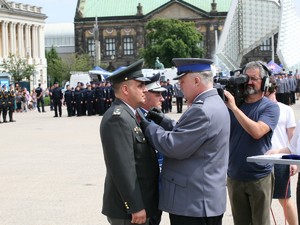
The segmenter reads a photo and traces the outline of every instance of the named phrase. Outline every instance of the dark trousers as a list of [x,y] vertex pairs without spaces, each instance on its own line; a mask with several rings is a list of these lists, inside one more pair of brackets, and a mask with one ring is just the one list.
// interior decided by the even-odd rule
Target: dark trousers
[[7,110],[8,110],[7,106],[3,106],[2,109],[3,122],[7,122],[7,118],[6,120],[7,114]]
[[169,214],[171,225],[222,225],[222,222],[223,214],[219,216],[211,217],[191,217]]
[[[118,219],[107,217],[108,222],[112,225],[135,225],[130,222],[132,220],[127,219]],[[147,222],[140,225],[149,225],[148,219]]]
[[53,102],[54,106],[55,116],[56,117],[58,116],[58,112],[60,117],[62,114],[62,103],[60,99],[59,100],[55,100],[54,98]]
[[178,113],[182,113],[183,99],[183,97],[176,97],[177,112]]
[[168,103],[169,111],[172,112],[172,96],[169,96]]
[[45,112],[44,107],[44,99],[43,98],[39,98],[38,100],[37,98],[37,106],[38,112],[42,112],[40,110],[40,105],[41,103],[42,111],[43,112]]
[[105,112],[105,100],[103,99],[99,99],[98,102],[98,109],[99,115],[103,115]]
[[69,117],[73,116],[73,103],[69,101],[67,101],[66,104],[67,108],[68,116]]
[[162,213],[162,211],[158,210],[157,215],[153,216],[149,218],[149,225],[159,225],[161,221]]
[[12,122],[13,120],[13,115],[15,107],[14,108],[14,103],[10,104],[8,107],[9,117],[9,121]]

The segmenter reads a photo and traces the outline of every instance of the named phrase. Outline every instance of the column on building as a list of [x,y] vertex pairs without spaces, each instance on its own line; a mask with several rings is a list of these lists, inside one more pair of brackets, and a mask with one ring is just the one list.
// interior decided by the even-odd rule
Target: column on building
[[20,23],[19,26],[19,47],[20,57],[24,58],[25,57],[26,57],[25,51],[24,34],[24,24]]
[[37,34],[37,27],[38,26],[34,25],[32,27],[32,57],[35,61],[38,57],[37,54],[38,50],[37,52],[38,47]]
[[17,54],[16,53],[16,23],[12,22],[11,21],[10,26],[10,51],[9,53],[13,55]]
[[6,58],[8,55],[8,22],[6,21],[2,21],[2,25],[1,23],[2,29],[2,44],[1,42],[2,46],[2,58]]
[[[38,39],[39,47],[39,57],[41,60],[42,61],[45,59],[45,40],[44,36],[45,38],[44,31],[44,25],[43,27],[42,25],[38,27],[38,37],[39,41]],[[46,63],[44,62],[42,62],[42,63]]]
[[25,50],[26,56],[28,59],[32,57],[32,53],[31,55],[32,50],[31,43],[31,25],[27,24],[25,26]]

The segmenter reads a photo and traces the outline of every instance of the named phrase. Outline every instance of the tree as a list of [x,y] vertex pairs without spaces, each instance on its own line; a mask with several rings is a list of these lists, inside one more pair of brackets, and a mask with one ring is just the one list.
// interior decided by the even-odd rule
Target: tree
[[15,82],[19,82],[24,79],[28,80],[29,81],[31,76],[34,74],[35,70],[35,66],[33,65],[29,65],[26,59],[24,59],[17,57],[14,55],[10,54],[8,58],[4,60],[2,65],[5,70],[10,74]]
[[71,56],[62,58],[60,57],[54,47],[53,47],[48,51],[46,51],[47,66],[47,70],[48,78],[50,81],[50,85],[54,83],[56,81],[60,83],[62,85],[64,80],[65,81],[66,81],[70,79],[70,75],[71,71],[80,71],[84,72],[88,71],[92,68],[91,65],[91,59],[89,55],[87,54],[72,54]]
[[47,84],[51,86],[54,82],[58,82],[61,83],[64,72],[63,64],[62,59],[58,56],[57,52],[54,48],[52,45],[52,47],[48,52],[47,50],[45,55],[47,60],[47,73],[48,79],[50,82],[51,83]]
[[194,22],[183,22],[179,20],[171,19],[154,19],[146,24],[146,41],[147,43],[146,48],[141,50],[141,55],[144,57],[146,66],[147,64],[150,68],[154,67],[156,57],[159,57],[160,62],[162,62],[165,67],[172,67],[173,65],[171,61],[173,58],[202,57],[203,53],[203,49],[199,46],[202,40],[202,36],[195,28]]

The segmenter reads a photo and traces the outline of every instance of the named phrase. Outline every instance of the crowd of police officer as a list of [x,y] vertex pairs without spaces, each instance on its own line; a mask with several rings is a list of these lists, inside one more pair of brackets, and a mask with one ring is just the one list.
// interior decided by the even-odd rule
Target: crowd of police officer
[[109,82],[92,82],[85,85],[82,83],[78,83],[74,90],[69,85],[64,93],[63,104],[67,107],[68,117],[75,116],[83,116],[87,115],[90,116],[98,114],[102,116],[110,106],[113,101],[114,101],[115,97],[114,92]]
[[297,91],[298,82],[299,84],[297,77],[292,75],[291,71],[289,74],[284,73],[276,74],[275,76],[277,88],[276,86],[276,100],[287,105],[292,105],[296,103],[296,100],[295,93],[299,91],[298,89]]
[[[9,85],[9,91],[5,83],[1,88],[0,86],[0,123],[15,122],[15,120],[13,120],[13,115],[15,108],[15,97],[16,97],[13,85]],[[7,120],[7,113],[9,116],[9,120]],[[2,113],[2,117],[3,121],[1,121],[1,115]]]
[[162,81],[160,82],[162,87],[163,87],[167,90],[161,93],[161,94],[164,100],[162,103],[162,112],[165,113],[172,112],[172,98],[174,94],[174,92],[172,84],[170,84],[170,80],[168,78],[167,81]]

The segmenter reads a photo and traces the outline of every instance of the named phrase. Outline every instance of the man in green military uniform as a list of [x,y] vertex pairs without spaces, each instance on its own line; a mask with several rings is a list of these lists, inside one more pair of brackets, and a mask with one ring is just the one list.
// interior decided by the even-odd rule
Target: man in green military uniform
[[103,200],[103,206],[102,213],[106,215],[111,225],[149,224],[149,218],[156,214],[158,208],[158,175],[159,173],[158,164],[155,152],[147,142],[141,129],[138,121],[135,116],[136,110],[139,107],[145,102],[145,93],[147,89],[144,82],[149,80],[143,76],[142,72],[143,58],[109,77],[109,79],[112,83],[116,98],[112,105],[104,114],[100,127],[100,135],[102,143],[106,168],[106,175]]

